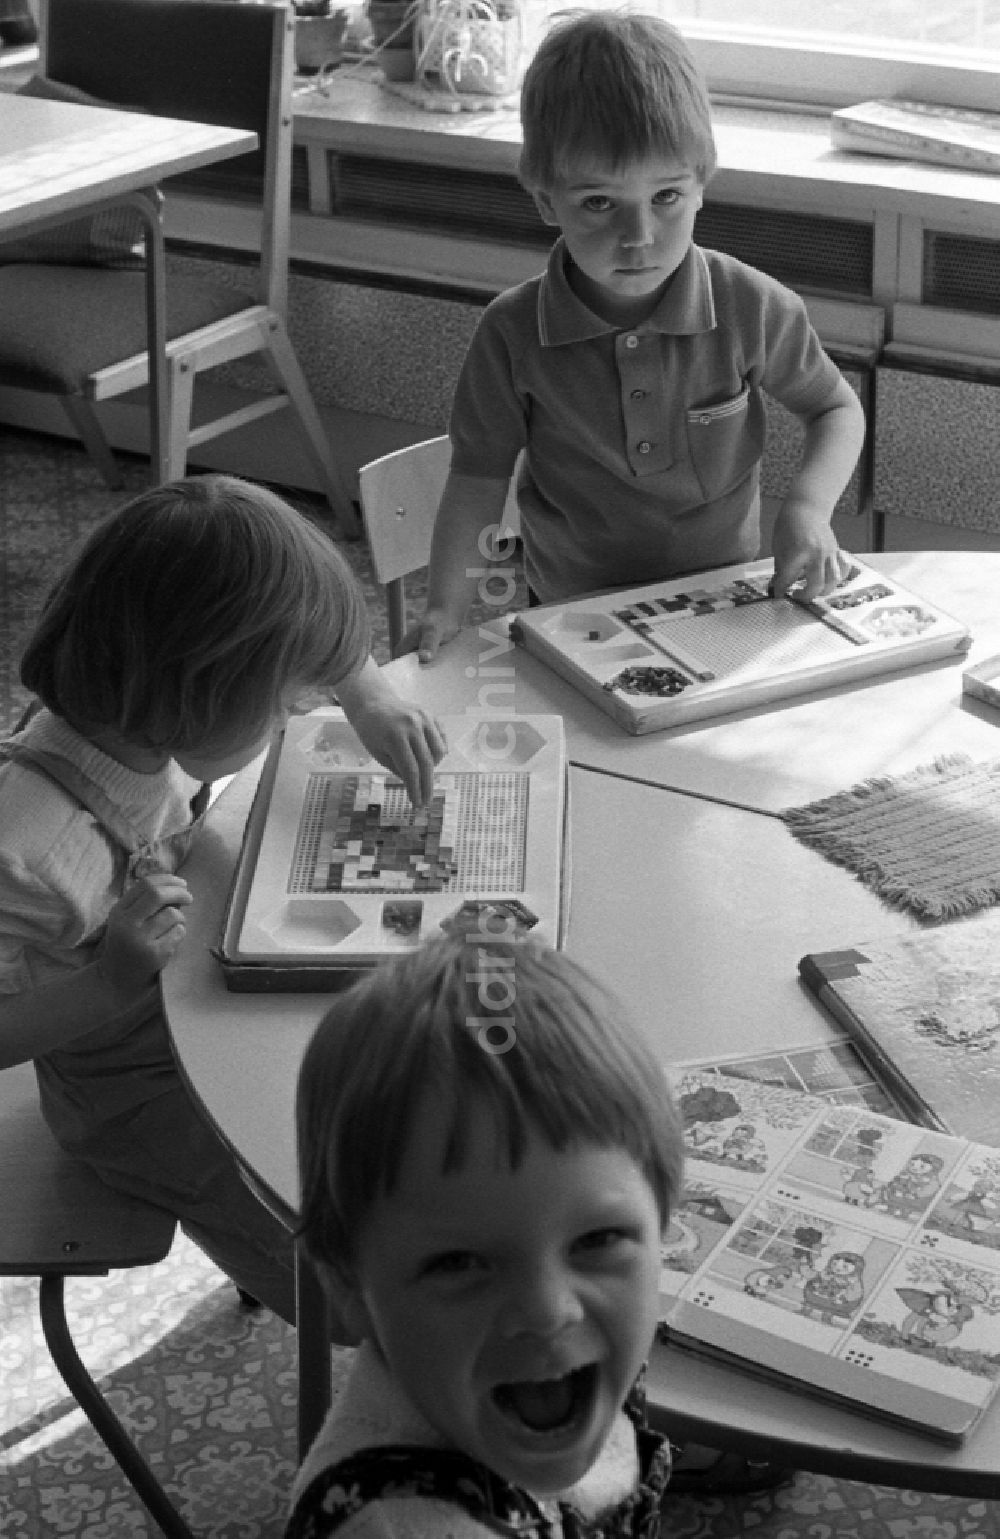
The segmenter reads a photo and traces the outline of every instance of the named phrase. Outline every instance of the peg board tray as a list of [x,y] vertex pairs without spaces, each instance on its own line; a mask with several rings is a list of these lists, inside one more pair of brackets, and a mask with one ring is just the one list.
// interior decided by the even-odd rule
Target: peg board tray
[[237,991],[323,990],[340,987],[355,973],[445,930],[488,941],[529,932],[553,946],[562,941],[566,759],[560,716],[509,716],[471,712],[441,718],[449,749],[436,770],[431,804],[414,810],[399,780],[370,757],[339,710],[293,717],[268,754],[247,825],[225,919],[220,958],[228,987]]
[[851,574],[833,594],[808,602],[771,596],[772,561],[724,568],[690,577],[520,612],[510,626],[513,638],[575,686],[630,734],[643,734],[940,659],[964,657],[973,638],[962,624],[853,557]]

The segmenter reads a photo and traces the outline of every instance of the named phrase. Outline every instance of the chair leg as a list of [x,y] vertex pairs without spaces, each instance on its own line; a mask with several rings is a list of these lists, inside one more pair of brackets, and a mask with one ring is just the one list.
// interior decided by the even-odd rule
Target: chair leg
[[95,411],[90,401],[82,396],[64,395],[59,398],[73,428],[80,438],[88,454],[108,487],[113,490],[120,490],[124,484],[124,478],[108,444]]
[[266,336],[268,354],[272,367],[288,397],[290,406],[297,419],[307,450],[331,508],[338,519],[344,538],[358,539],[362,532],[361,523],[313,402],[309,387],[283,324],[278,317],[272,315],[268,322]]
[[404,579],[398,578],[389,581],[385,586],[389,641],[390,657],[394,658],[405,633],[407,616]]
[[193,361],[183,356],[170,359],[168,377],[169,406],[168,410],[167,479],[172,481],[185,476],[187,468],[188,448],[196,372]]
[[329,1313],[326,1295],[318,1274],[301,1241],[295,1241],[296,1317],[296,1343],[298,1374],[298,1448],[300,1460],[305,1457],[330,1407],[332,1396],[332,1376]]
[[168,1539],[194,1539],[194,1535],[170,1501],[103,1396],[80,1358],[69,1332],[64,1303],[64,1278],[60,1275],[45,1275],[40,1280],[39,1304],[44,1336],[53,1360],[64,1381],[138,1495]]

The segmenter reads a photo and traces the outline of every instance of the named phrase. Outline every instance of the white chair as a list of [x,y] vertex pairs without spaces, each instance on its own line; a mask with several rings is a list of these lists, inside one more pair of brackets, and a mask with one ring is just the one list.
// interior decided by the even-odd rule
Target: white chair
[[[440,436],[400,449],[361,466],[359,473],[360,497],[362,515],[377,581],[384,587],[387,601],[390,650],[394,656],[407,627],[404,578],[427,565],[437,509],[450,466],[451,450],[449,437]],[[503,535],[518,536],[519,520],[515,493],[516,467],[502,517]]]

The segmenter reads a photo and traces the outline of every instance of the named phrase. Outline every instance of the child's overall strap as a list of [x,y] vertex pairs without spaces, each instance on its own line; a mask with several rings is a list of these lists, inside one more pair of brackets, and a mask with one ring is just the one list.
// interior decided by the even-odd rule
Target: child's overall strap
[[[0,762],[9,761],[28,766],[47,776],[92,814],[96,821],[129,856],[128,880],[132,881],[151,872],[163,869],[149,843],[99,786],[69,760],[43,749],[33,747],[11,738],[0,742]],[[207,785],[201,788],[191,803],[192,818],[200,818],[208,799],[209,789]]]
[[564,1539],[656,1539],[659,1530],[660,1502],[669,1481],[669,1455],[663,1438],[641,1427],[637,1432],[641,1476],[635,1491],[601,1521],[587,1521],[568,1504],[559,1503],[559,1522],[553,1522],[531,1495],[460,1452],[407,1445],[386,1445],[363,1449],[319,1473],[299,1500],[286,1531],[285,1539],[327,1539],[366,1504],[384,1498],[432,1497],[461,1505],[473,1519],[507,1539],[556,1539],[560,1524]]

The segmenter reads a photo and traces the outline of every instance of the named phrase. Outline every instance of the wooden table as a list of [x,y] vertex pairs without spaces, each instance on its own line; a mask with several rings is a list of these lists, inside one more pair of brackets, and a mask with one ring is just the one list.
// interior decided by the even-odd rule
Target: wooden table
[[258,138],[253,132],[111,109],[76,105],[13,94],[0,94],[0,240],[36,232],[83,214],[96,213],[109,206],[127,204],[135,208],[143,222],[146,258],[146,305],[149,363],[150,457],[158,481],[166,480],[168,441],[165,264],[161,201],[154,184],[167,177],[254,150]]
[[[518,655],[516,710],[565,710],[569,753],[571,887],[566,948],[609,981],[666,1062],[830,1041],[834,1031],[796,976],[801,954],[904,933],[916,922],[884,905],[848,874],[797,843],[771,811],[791,798],[833,791],[885,768],[908,769],[958,744],[980,759],[1000,753],[999,714],[960,703],[960,666],[935,667],[708,725],[633,740],[532,660]],[[308,1038],[332,996],[228,994],[212,953],[256,775],[244,771],[221,797],[184,872],[196,897],[185,948],[163,975],[165,1006],[179,1061],[193,1091],[249,1171],[282,1210],[293,1214],[297,1200],[293,1116],[296,1073]],[[666,1349],[656,1349],[650,1378],[655,1418],[671,1433],[843,1477],[972,1496],[995,1496],[1000,1486],[1000,1408],[957,1450]],[[969,624],[977,638],[973,658],[1000,651],[999,554],[866,557]],[[469,637],[449,648],[432,670],[401,662],[388,669],[419,698],[456,711],[478,703],[476,678],[465,671],[482,638]],[[316,1410],[306,1383],[305,1433]],[[834,757],[829,763],[810,746],[818,739]],[[727,797],[716,801],[700,777]],[[758,809],[730,804],[735,794]]]

